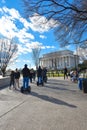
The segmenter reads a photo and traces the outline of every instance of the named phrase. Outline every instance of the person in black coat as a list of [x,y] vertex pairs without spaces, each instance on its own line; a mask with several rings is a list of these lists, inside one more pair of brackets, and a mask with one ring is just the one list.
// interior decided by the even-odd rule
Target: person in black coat
[[14,78],[15,74],[14,76],[14,71],[11,71],[10,78],[10,85],[9,89],[11,89],[12,85],[14,89],[15,87],[15,83]]
[[66,76],[68,79],[68,73],[67,75],[68,71],[66,67],[64,69],[64,80]]
[[23,81],[23,86],[24,88],[28,88],[29,84],[30,71],[28,67],[27,68],[27,64],[26,63],[23,69],[22,68]]
[[38,82],[41,83],[42,77],[42,69],[40,65],[37,70],[37,72]]

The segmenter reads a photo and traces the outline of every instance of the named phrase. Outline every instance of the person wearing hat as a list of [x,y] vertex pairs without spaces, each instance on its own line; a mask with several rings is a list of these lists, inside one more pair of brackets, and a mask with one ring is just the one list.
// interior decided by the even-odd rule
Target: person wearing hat
[[22,68],[23,81],[23,86],[24,88],[28,88],[29,84],[30,71],[28,67],[27,68],[27,64],[26,63],[23,69]]

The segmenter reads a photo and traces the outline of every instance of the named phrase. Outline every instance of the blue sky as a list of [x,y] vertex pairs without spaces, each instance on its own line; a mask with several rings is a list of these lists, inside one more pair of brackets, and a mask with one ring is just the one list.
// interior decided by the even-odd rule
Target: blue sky
[[[41,22],[41,21],[45,20],[45,17],[39,16],[38,16],[40,19],[38,22],[35,16],[34,16],[28,20],[26,20],[23,16],[23,9],[21,5],[21,0],[1,0],[0,3],[0,36],[3,36],[9,38],[16,37],[18,40],[18,47],[17,60],[14,61],[9,68],[23,68],[24,66],[24,64],[28,64],[29,67],[34,67],[34,64],[32,58],[32,49],[30,48],[41,45],[41,52],[40,56],[44,55],[43,54],[59,50],[66,49],[66,48],[60,48],[60,47],[57,41],[55,41],[55,36],[54,38],[53,30],[50,28],[53,27],[53,23],[55,22],[52,18],[46,25],[42,25]],[[75,49],[73,48],[75,47],[68,46],[67,48],[71,50]]]

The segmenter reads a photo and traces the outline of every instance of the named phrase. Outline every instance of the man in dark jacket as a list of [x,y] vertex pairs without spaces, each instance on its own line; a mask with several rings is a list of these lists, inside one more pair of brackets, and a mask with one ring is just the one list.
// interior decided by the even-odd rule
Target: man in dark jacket
[[14,86],[12,87],[16,89],[15,86],[14,75],[14,71],[11,71],[10,78],[10,85],[9,89],[11,89],[12,84]]
[[29,84],[29,81],[30,71],[27,66],[27,65],[26,63],[23,69],[22,68],[23,80],[23,86],[24,88],[28,88]]
[[39,68],[38,67],[37,72],[38,82],[41,83],[42,75],[42,69],[40,65]]
[[64,80],[66,76],[68,79],[68,74],[67,76],[68,71],[66,67],[64,69]]

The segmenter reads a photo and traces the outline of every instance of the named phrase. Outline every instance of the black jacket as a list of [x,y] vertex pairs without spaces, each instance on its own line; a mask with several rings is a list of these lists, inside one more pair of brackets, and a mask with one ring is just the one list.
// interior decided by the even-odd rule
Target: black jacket
[[20,72],[15,72],[15,79],[19,79],[20,77]]
[[22,71],[23,77],[30,77],[30,70],[26,67],[24,67]]
[[37,71],[37,77],[41,77],[42,75],[42,69],[39,67]]

